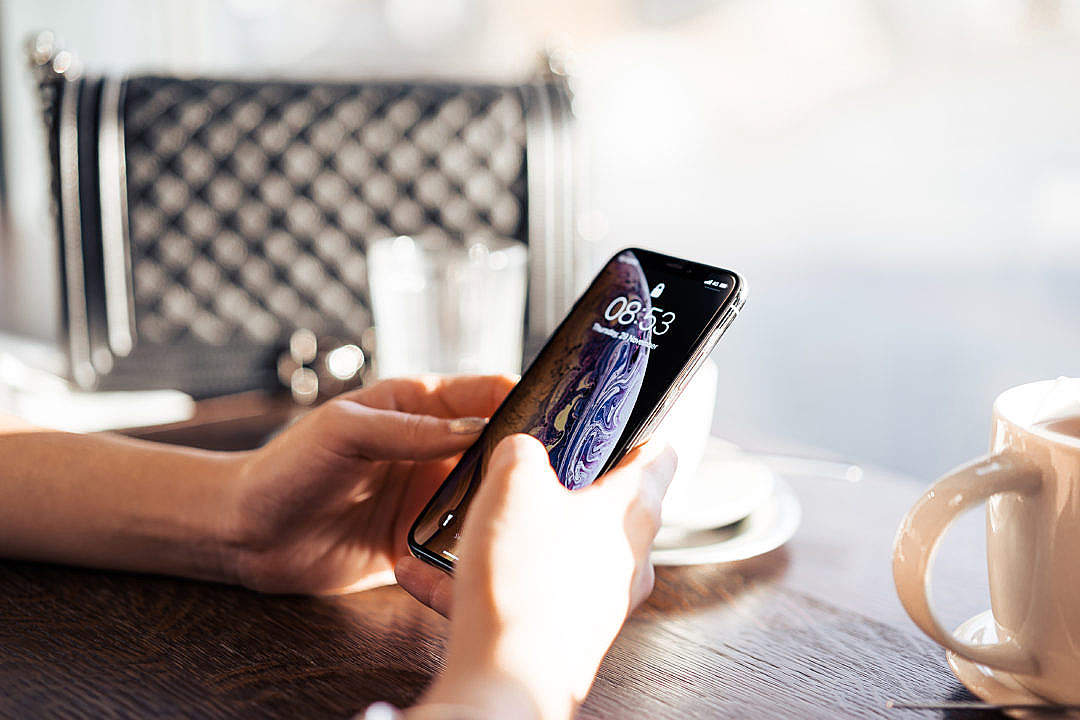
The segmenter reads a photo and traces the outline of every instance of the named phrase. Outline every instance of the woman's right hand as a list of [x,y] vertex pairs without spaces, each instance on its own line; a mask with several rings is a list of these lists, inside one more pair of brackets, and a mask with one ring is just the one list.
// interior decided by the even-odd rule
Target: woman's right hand
[[399,584],[420,600],[452,619],[446,668],[421,702],[463,705],[493,717],[569,718],[589,690],[597,669],[628,614],[650,594],[654,582],[649,550],[659,526],[661,502],[674,473],[677,458],[671,449],[653,442],[633,450],[618,466],[585,489],[569,492],[558,482],[543,444],[528,435],[512,435],[501,442],[492,454],[487,473],[466,518],[455,579],[413,558],[402,559],[396,568]]

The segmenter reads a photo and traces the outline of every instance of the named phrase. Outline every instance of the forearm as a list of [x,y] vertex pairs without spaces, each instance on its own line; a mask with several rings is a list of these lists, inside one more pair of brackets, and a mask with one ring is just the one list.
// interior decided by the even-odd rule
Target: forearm
[[0,433],[0,556],[133,571],[172,574],[217,581],[230,581],[224,550],[229,483],[237,459],[230,455],[149,443],[108,435],[80,435],[42,430]]

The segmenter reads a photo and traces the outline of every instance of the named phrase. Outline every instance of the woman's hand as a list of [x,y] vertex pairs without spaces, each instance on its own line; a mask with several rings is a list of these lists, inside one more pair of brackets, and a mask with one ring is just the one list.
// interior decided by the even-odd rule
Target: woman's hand
[[474,440],[515,382],[503,376],[429,377],[387,380],[332,400],[306,416],[261,449],[242,456],[227,506],[223,534],[229,541],[224,564],[235,582],[261,591],[289,593],[323,593],[346,592],[393,582],[392,567],[407,552],[406,532],[461,454]]
[[617,467],[584,490],[569,492],[558,482],[543,446],[529,435],[514,435],[501,442],[493,453],[487,474],[466,518],[455,579],[413,558],[403,558],[397,567],[398,582],[418,599],[453,619],[446,669],[422,701],[470,706],[487,716],[568,718],[586,694],[601,661],[630,611],[651,593],[654,572],[649,560],[650,548],[660,522],[660,504],[677,466],[673,450],[650,443],[631,452]]

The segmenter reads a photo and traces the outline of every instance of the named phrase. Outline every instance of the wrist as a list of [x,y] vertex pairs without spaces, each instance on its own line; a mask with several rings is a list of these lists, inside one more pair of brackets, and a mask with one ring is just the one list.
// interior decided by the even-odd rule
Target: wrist
[[[236,532],[234,495],[242,464],[242,453],[198,451],[177,460],[176,473],[170,473],[168,480],[174,489],[167,497],[169,503],[160,512],[161,521],[156,523],[160,531],[163,548],[162,562],[173,566],[165,572],[209,581],[235,584],[235,542]],[[152,515],[146,519],[148,524],[155,522]]]
[[565,675],[556,668],[550,670],[535,662],[523,662],[521,656],[529,654],[528,648],[522,648],[522,653],[499,652],[499,642],[489,643],[478,642],[484,633],[479,633],[457,647],[452,640],[446,668],[425,694],[423,701],[471,706],[481,712],[480,717],[516,717],[539,720],[565,720],[572,717],[585,693],[576,693],[565,681]]
[[545,713],[532,689],[506,674],[500,672],[475,670],[463,672],[448,667],[446,672],[440,675],[424,695],[409,716],[416,715],[419,719],[423,714],[423,709],[433,706],[467,708],[471,711],[470,718],[475,717],[480,720],[511,717],[523,720],[552,720],[570,717],[570,712],[557,716]]
[[252,465],[257,461],[258,451],[228,453],[219,478],[221,493],[214,517],[216,522],[213,534],[221,575],[221,582],[252,587],[249,567],[262,550],[265,539],[258,531],[257,523],[253,521],[252,505],[255,500],[249,490]]

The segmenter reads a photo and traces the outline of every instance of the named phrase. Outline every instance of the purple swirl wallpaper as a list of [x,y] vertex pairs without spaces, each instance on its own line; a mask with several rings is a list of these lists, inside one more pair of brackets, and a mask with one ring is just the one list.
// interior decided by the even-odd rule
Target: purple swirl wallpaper
[[[596,332],[590,326],[572,364],[564,368],[553,391],[539,403],[529,432],[547,447],[553,468],[562,483],[571,490],[579,489],[593,482],[600,473],[621,435],[641,389],[649,356],[649,347]],[[610,274],[607,296],[598,299],[595,315],[602,320],[607,298],[624,297],[641,301],[646,316],[651,308],[648,288],[640,266],[619,263]],[[648,341],[652,330],[641,330],[639,323],[631,323],[625,332],[637,339]]]
[[609,262],[529,369],[526,378],[511,393],[476,444],[468,450],[416,526],[415,540],[435,551],[452,558],[460,532],[460,521],[487,465],[488,457],[501,439],[516,432],[526,431],[544,443],[559,481],[573,491],[587,486],[599,476],[625,429],[642,388],[651,353],[653,329],[640,318],[648,318],[653,308],[646,276],[633,252],[628,250]]

